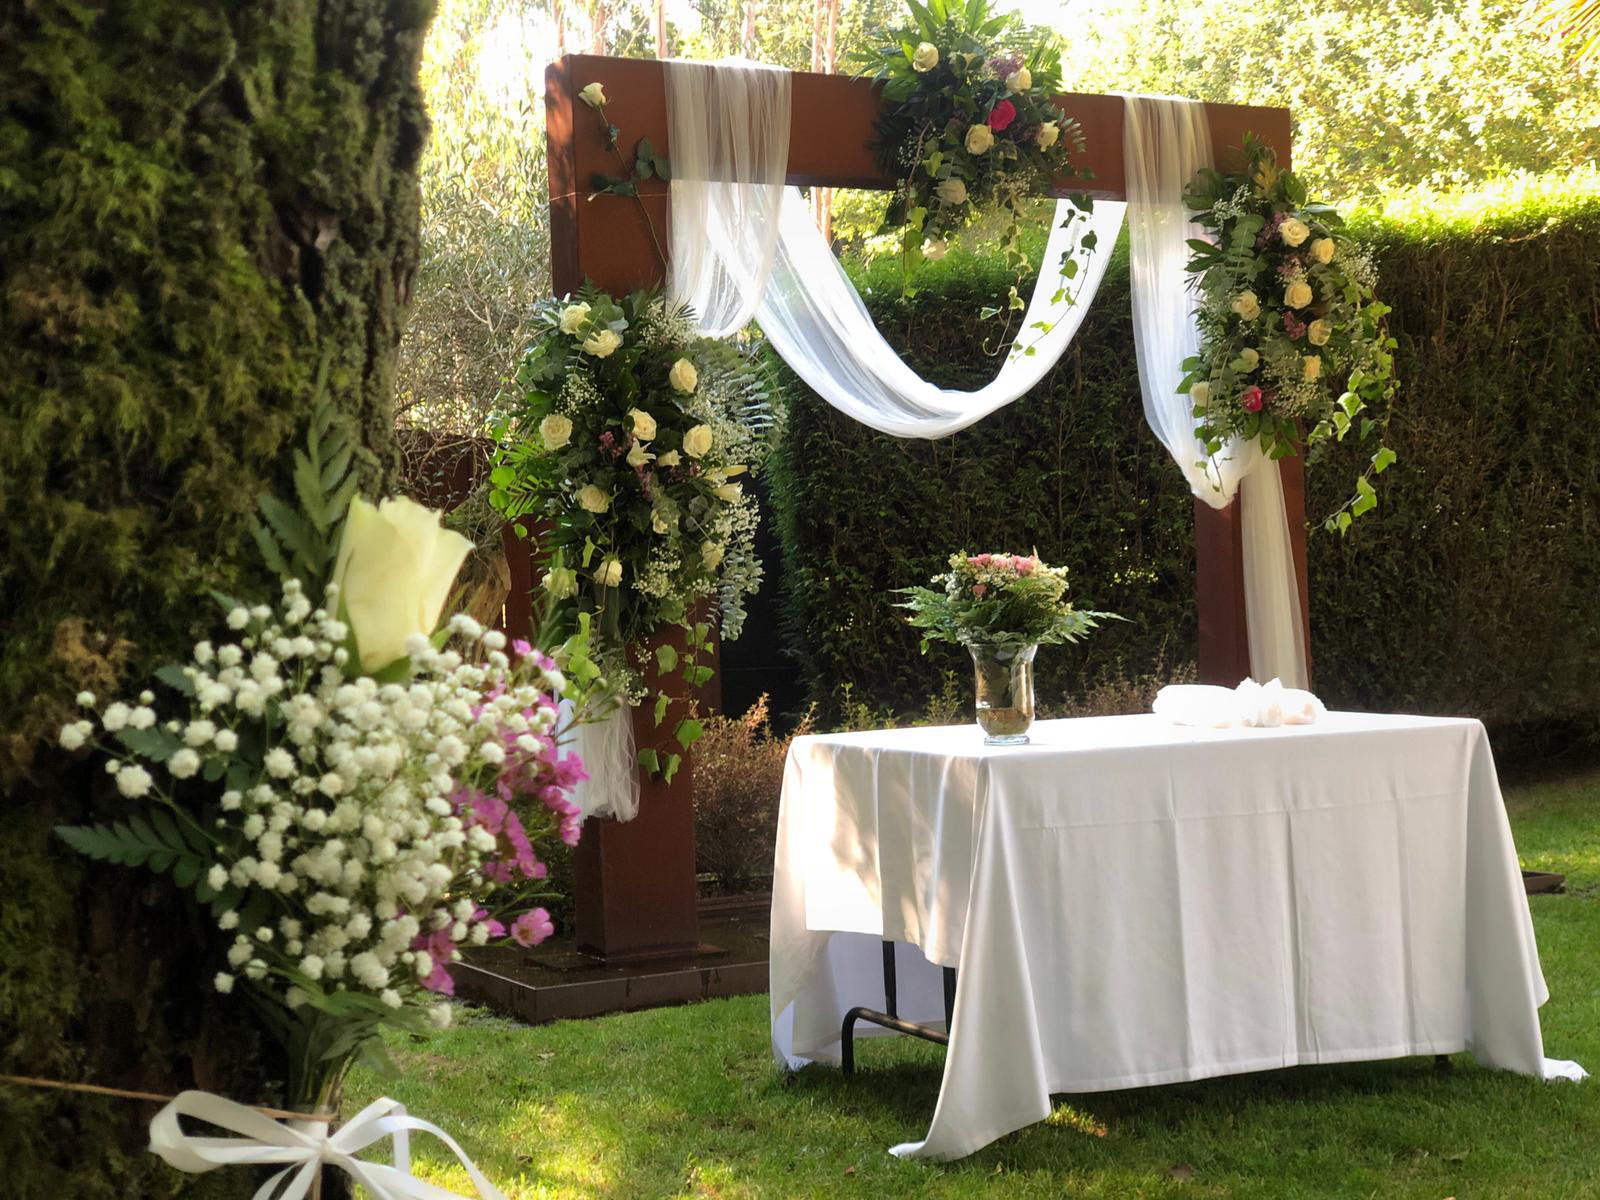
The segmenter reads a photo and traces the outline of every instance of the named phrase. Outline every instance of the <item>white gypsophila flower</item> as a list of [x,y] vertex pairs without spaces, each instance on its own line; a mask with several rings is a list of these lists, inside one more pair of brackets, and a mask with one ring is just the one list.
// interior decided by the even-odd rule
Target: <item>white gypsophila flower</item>
[[62,727],[58,738],[59,744],[64,750],[75,751],[85,745],[92,730],[92,725],[87,732],[84,727],[85,722],[73,722]]
[[248,609],[242,606],[236,606],[227,613],[226,622],[229,628],[237,631],[245,628],[250,623],[250,613]]
[[237,749],[239,739],[237,734],[233,731],[228,729],[221,729],[215,735],[213,741],[217,750],[223,753],[231,753]]
[[218,972],[214,979],[214,987],[217,992],[225,994],[233,991],[234,980],[234,976],[224,972]]
[[288,751],[282,747],[275,747],[266,754],[263,760],[263,764],[269,775],[281,779],[286,779],[295,774],[296,766],[294,756]]
[[184,728],[183,736],[186,743],[192,747],[200,747],[211,741],[216,735],[216,726],[212,721],[204,719],[192,721]]
[[76,704],[81,707],[93,707],[96,703],[96,698],[93,692],[85,690],[79,692],[76,697]]
[[228,874],[227,870],[222,864],[214,864],[210,869],[207,875],[207,883],[214,891],[220,891],[227,886]]
[[144,767],[136,764],[127,764],[118,769],[115,780],[119,792],[125,797],[132,799],[140,798],[149,792],[153,784],[153,778]]
[[117,701],[108,706],[101,717],[102,726],[109,732],[118,732],[127,726],[132,712],[130,706],[123,702]]

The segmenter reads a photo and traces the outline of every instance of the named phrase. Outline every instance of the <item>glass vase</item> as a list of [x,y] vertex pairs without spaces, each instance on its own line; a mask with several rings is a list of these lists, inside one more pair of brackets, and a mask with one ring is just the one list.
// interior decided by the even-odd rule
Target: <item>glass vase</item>
[[1033,722],[1034,704],[1032,665],[1038,646],[1033,644],[1020,647],[983,644],[968,646],[974,662],[976,721],[984,731],[986,745],[1020,745],[1028,742],[1027,732]]

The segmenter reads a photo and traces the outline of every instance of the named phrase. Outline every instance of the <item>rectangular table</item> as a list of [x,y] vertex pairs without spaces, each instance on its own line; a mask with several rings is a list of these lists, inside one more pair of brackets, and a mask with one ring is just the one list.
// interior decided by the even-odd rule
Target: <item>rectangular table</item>
[[1050,1095],[1126,1088],[1296,1065],[1473,1051],[1480,1063],[1544,1077],[1582,1078],[1581,1067],[1544,1058],[1537,1009],[1548,997],[1486,733],[1477,720],[1334,713],[1311,727],[1215,730],[1179,727],[1153,715],[1040,722],[1026,747],[986,747],[976,726],[797,737],[786,765],[775,865],[770,968],[773,1046],[782,1065],[838,1061],[843,1013],[882,1000],[881,939],[898,941],[899,1015],[943,1028],[942,966],[960,968],[943,1082],[926,1139],[893,1148],[904,1157],[955,1159],[1050,1113]]

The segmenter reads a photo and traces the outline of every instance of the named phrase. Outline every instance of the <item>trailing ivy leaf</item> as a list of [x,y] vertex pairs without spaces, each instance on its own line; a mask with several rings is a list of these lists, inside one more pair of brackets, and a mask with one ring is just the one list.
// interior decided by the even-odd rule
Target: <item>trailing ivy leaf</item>
[[665,643],[657,646],[656,655],[659,670],[664,674],[671,672],[678,663],[678,654],[674,647]]
[[639,766],[652,776],[660,771],[660,763],[657,751],[653,748],[646,747],[638,750],[636,757]]
[[661,776],[664,783],[670,784],[683,760],[679,754],[668,754],[665,759],[661,769]]
[[669,696],[664,692],[659,692],[654,707],[654,725],[659,727],[663,722],[667,713],[670,702]]
[[1397,460],[1397,456],[1393,450],[1384,445],[1372,457],[1372,465],[1375,472],[1381,474]]
[[685,750],[690,749],[703,735],[703,725],[698,719],[687,718],[680,722],[674,736],[681,747]]

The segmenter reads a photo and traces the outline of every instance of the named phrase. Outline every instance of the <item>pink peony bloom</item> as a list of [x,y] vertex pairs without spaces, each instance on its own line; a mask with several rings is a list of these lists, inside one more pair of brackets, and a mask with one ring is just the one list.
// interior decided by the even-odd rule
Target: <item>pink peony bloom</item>
[[554,934],[554,928],[549,913],[542,907],[536,907],[520,915],[511,925],[510,934],[514,941],[525,948],[535,946]]
[[987,119],[987,123],[992,131],[998,133],[1009,127],[1016,117],[1016,110],[1011,101],[1002,99],[990,112]]
[[1239,396],[1239,403],[1244,410],[1250,412],[1259,412],[1263,405],[1263,395],[1260,387],[1252,385],[1243,390]]

